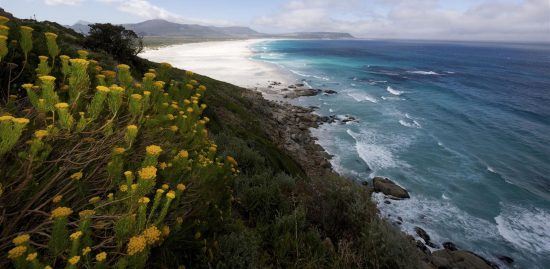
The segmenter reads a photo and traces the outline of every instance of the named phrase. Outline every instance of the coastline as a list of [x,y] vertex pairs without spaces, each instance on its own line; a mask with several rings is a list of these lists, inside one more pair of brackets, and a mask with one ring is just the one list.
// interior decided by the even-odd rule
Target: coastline
[[[338,174],[333,168],[330,162],[332,156],[320,145],[310,129],[314,129],[325,123],[331,123],[338,121],[345,123],[354,119],[339,119],[335,117],[322,117],[314,113],[316,109],[292,105],[288,100],[302,96],[308,96],[320,94],[322,90],[308,88],[296,79],[289,79],[293,74],[286,74],[274,64],[252,60],[253,52],[250,47],[267,39],[253,39],[255,40],[221,41],[175,45],[163,48],[161,53],[154,53],[161,51],[157,49],[144,52],[141,56],[150,60],[159,62],[166,61],[179,68],[188,69],[206,76],[250,89],[243,95],[270,120],[262,123],[263,127],[277,146],[284,150],[301,165],[308,176],[323,176],[331,174]],[[421,228],[417,232],[409,237],[423,254],[423,259],[429,267],[436,266],[456,265],[471,266],[475,263],[477,267],[456,267],[459,268],[499,268],[495,264],[470,251],[457,249],[453,243],[445,242],[440,246],[436,246],[431,243],[428,234]],[[390,203],[391,196],[385,195],[383,199],[379,201]],[[370,184],[364,189],[370,193],[376,190]],[[456,264],[460,258],[467,260],[467,264]],[[393,223],[397,228],[401,223]],[[175,58],[185,59],[179,61]]]

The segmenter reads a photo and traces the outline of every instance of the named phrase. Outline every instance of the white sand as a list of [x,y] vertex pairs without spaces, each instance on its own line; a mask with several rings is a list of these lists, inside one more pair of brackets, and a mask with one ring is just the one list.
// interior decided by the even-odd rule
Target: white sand
[[267,87],[269,81],[277,81],[288,85],[290,80],[288,75],[283,74],[281,70],[275,65],[250,59],[253,55],[250,45],[260,42],[265,41],[265,39],[254,39],[250,40],[224,41],[193,43],[169,46],[156,49],[146,50],[138,56],[157,62],[167,62],[176,67],[192,71],[199,74],[247,88]]

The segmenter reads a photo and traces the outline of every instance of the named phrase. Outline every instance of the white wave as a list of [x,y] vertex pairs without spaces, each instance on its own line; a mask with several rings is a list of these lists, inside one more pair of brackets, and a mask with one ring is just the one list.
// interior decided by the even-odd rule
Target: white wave
[[357,85],[353,83],[349,84],[352,86],[356,86]]
[[539,208],[533,208],[529,209],[523,208],[514,205],[504,204],[502,206],[503,212],[495,218],[499,234],[507,241],[523,249],[530,251],[534,251],[538,253],[548,253],[550,256],[550,212]]
[[369,167],[374,172],[387,168],[398,167],[408,167],[408,164],[396,159],[393,152],[398,150],[402,150],[402,148],[407,146],[410,142],[405,138],[394,136],[381,136],[376,134],[371,130],[364,130],[359,133],[354,132],[348,128],[346,131],[355,141],[355,148],[358,155]]
[[399,123],[403,126],[411,128],[421,128],[421,125],[415,120],[411,120],[413,121],[408,122],[402,119],[398,121],[400,122]]
[[437,146],[444,147],[444,144],[443,143],[438,141],[437,143],[439,145]]
[[384,195],[380,193],[376,193],[372,196],[377,203],[383,217],[394,220],[397,216],[401,217],[404,221],[401,227],[404,231],[416,237],[414,226],[419,226],[428,232],[433,242],[439,243],[450,240],[456,243],[463,243],[467,244],[468,241],[477,241],[481,239],[488,240],[494,240],[499,238],[499,233],[494,223],[471,215],[452,204],[451,200],[437,200],[425,197],[419,194],[412,195],[410,199],[395,201],[388,205],[384,203]]
[[449,197],[444,194],[446,193],[443,193],[441,197],[442,197],[442,199],[446,200],[450,200],[450,198]]
[[308,83],[306,82],[308,81],[302,81],[303,84],[310,89],[314,88]]
[[494,169],[495,168],[490,167],[492,166],[487,166],[486,168],[489,172],[496,173]]
[[417,74],[422,75],[439,75],[439,73],[432,71],[407,71],[407,73]]
[[329,112],[333,113],[331,112],[333,112],[335,111],[331,108],[330,107]]
[[397,95],[398,96],[402,94],[404,92],[400,91],[394,89],[390,86],[389,85],[386,89],[387,91],[393,95]]
[[358,102],[367,101],[369,101],[373,103],[377,103],[378,102],[377,98],[365,93],[359,92],[348,92],[347,95],[351,97]]
[[330,78],[322,76],[312,75],[302,73],[298,71],[291,69],[287,69],[291,72],[297,75],[304,77],[311,77],[327,81],[331,80],[330,79]]

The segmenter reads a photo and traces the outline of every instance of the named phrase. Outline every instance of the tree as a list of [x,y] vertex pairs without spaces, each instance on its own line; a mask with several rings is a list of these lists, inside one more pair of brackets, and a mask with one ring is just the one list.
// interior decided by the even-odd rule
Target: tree
[[93,50],[102,50],[112,55],[116,59],[121,61],[130,60],[133,58],[143,50],[143,42],[141,37],[137,35],[134,31],[125,29],[123,26],[113,25],[109,23],[102,24],[102,23],[90,24],[89,34],[85,39],[84,43],[87,48]]

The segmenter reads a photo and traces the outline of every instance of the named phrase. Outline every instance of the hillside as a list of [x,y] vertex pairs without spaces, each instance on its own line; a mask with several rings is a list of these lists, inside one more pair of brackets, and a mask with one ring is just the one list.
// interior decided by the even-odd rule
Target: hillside
[[[135,57],[124,64],[97,48],[83,48],[84,36],[54,23],[0,18],[0,23],[9,28],[9,40],[18,40],[5,46],[10,53],[1,58],[0,155],[0,268],[31,268],[142,268],[439,268],[452,265],[456,268],[489,268],[469,252],[444,250],[432,255],[427,248],[417,249],[418,243],[378,216],[370,197],[371,189],[336,175],[326,160],[327,156],[307,132],[296,126],[301,123],[314,128],[319,120],[306,109],[269,102],[256,92],[186,71]],[[15,79],[7,68],[17,68],[20,75]]]

